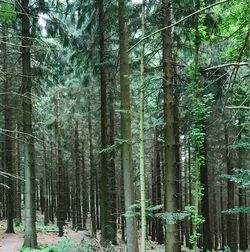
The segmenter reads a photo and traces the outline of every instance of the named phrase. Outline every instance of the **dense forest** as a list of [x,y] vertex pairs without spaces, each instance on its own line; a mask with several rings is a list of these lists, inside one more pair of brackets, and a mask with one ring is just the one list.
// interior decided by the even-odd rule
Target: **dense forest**
[[247,251],[250,247],[250,59],[250,0],[35,0],[0,0],[0,217],[0,252],[31,251],[63,252],[98,251],[157,252],[204,251],[221,251],[228,252]]

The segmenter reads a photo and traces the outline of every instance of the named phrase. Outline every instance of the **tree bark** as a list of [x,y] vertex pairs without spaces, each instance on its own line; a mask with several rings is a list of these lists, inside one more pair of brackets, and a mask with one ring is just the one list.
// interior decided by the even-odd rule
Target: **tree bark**
[[[110,154],[109,163],[109,173],[110,183],[109,181],[110,189],[110,207],[111,205],[110,214],[110,219],[112,228],[111,233],[112,231],[112,243],[117,245],[117,196],[116,175],[115,154],[115,150],[113,149]],[[114,88],[114,85],[110,88],[109,93],[109,122],[110,126],[109,141],[110,146],[112,146],[115,144],[114,135],[115,131],[114,112],[114,96],[113,92]],[[112,83],[112,80],[109,81]]]
[[[227,217],[227,244],[230,248],[232,252],[237,252],[238,250],[237,231],[235,230],[237,227],[237,217],[232,214],[228,214]],[[229,138],[229,131],[226,124],[224,129],[225,131],[225,140],[226,156],[227,172],[228,176],[233,174],[233,169],[231,161],[232,156],[231,155],[229,148],[230,143]],[[229,180],[227,182],[227,190],[228,196],[227,209],[231,209],[235,207],[235,201],[234,186],[235,188],[234,182],[233,182]]]
[[96,176],[97,178],[96,170],[94,162],[93,143],[92,125],[91,110],[90,96],[90,92],[88,90],[88,121],[89,141],[89,151],[90,171],[90,210],[92,226],[92,236],[96,236],[96,216],[95,197],[95,187]]
[[30,31],[29,8],[29,0],[21,0],[22,12],[21,16],[22,28],[22,77],[23,115],[23,131],[25,139],[23,148],[24,152],[24,175],[25,181],[24,185],[25,189],[25,207],[24,211],[25,221],[24,247],[36,248],[37,246],[36,224],[35,193],[36,184],[35,181],[35,174],[34,151],[34,140],[32,134],[32,96],[31,63],[31,55],[30,48],[32,43],[31,38]]
[[82,191],[81,189],[82,195],[82,221],[83,229],[86,229],[87,227],[88,208],[89,204],[88,193],[88,183],[87,178],[88,178],[86,169],[85,160],[85,146],[83,141],[82,146],[82,153],[81,151],[82,159],[82,176],[81,174],[82,180]]
[[[248,249],[248,244],[247,225],[247,215],[242,213],[240,213],[239,216],[239,246],[240,250],[245,251]],[[246,192],[245,188],[239,188],[239,207],[246,207],[245,202]],[[238,165],[237,169],[244,169],[243,165],[242,150],[241,148],[238,148],[237,152],[238,156]],[[242,131],[241,123],[241,119],[239,119],[239,123],[238,124],[239,128],[238,137],[238,143],[241,141],[242,137],[241,133]]]
[[[165,199],[165,211],[170,214],[176,213],[178,209],[178,171],[177,167],[179,160],[177,160],[178,156],[176,150],[176,144],[175,119],[174,113],[175,111],[175,106],[174,91],[172,73],[172,66],[171,62],[172,54],[172,46],[171,29],[168,29],[162,32],[163,44],[163,76],[164,98],[164,111],[165,131]],[[173,224],[166,224],[165,252],[177,252],[181,250],[181,246],[179,238],[179,232],[177,223]],[[171,21],[171,4],[170,0],[164,0],[162,1],[164,13],[162,26],[164,27],[170,25]]]
[[74,176],[75,174],[74,185],[74,212],[76,219],[76,227],[75,225],[76,230],[82,230],[82,213],[81,208],[80,191],[81,193],[80,187],[81,189],[80,180],[80,161],[79,138],[78,125],[78,121],[76,121],[75,126],[75,144],[74,148],[75,162],[75,171]]
[[43,180],[43,188],[44,188],[43,192],[44,202],[44,224],[45,226],[48,225],[49,221],[49,202],[48,193],[49,193],[48,189],[49,185],[48,181],[49,179],[48,172],[48,168],[46,148],[46,144],[45,142],[43,147],[44,157],[44,163]]
[[110,183],[108,164],[108,158],[107,151],[105,150],[108,146],[108,135],[107,98],[107,73],[106,66],[104,66],[105,59],[105,27],[104,0],[98,0],[99,21],[99,45],[100,73],[101,95],[101,151],[101,168],[100,189],[100,193],[101,199],[100,203],[101,225],[101,242],[103,246],[108,246],[109,242],[113,242],[116,239],[112,230],[112,221],[110,212],[112,207],[110,197]]
[[[140,135],[140,140],[139,138],[140,144],[140,192],[141,214],[141,245],[140,250],[141,252],[145,252],[146,250],[147,221],[146,218],[146,207],[145,174],[145,160],[144,139],[144,119],[145,115],[144,108],[145,93],[144,80],[144,55],[145,45],[144,41],[142,41],[141,46],[141,52],[140,79]],[[141,23],[141,37],[143,38],[145,35],[145,2],[146,1],[142,0]]]
[[12,100],[11,93],[11,83],[8,78],[7,73],[7,49],[6,45],[7,41],[6,37],[8,32],[6,24],[2,24],[2,30],[3,38],[2,49],[3,63],[2,68],[4,76],[3,83],[4,90],[5,94],[4,97],[4,127],[6,131],[5,136],[5,159],[4,157],[6,172],[9,174],[6,182],[6,186],[8,186],[7,193],[7,226],[6,233],[14,233],[13,221],[14,217],[14,207],[13,202],[15,201],[14,196],[14,185],[12,176],[14,171],[14,150],[13,139],[14,135],[13,133],[14,129],[13,106],[11,100]]
[[[128,77],[129,73],[128,50],[128,36],[126,19],[125,15],[126,11],[126,0],[119,0],[119,34],[120,68],[120,79],[121,101],[121,137],[123,141],[121,150],[122,162],[124,185],[124,191],[125,211],[129,211],[131,205],[135,203],[134,180],[133,168],[132,151],[132,140],[131,127],[130,94],[129,78]],[[135,217],[126,217],[126,231],[128,252],[138,252],[137,230]]]
[[[58,235],[61,237],[63,236],[64,232],[63,228],[65,219],[64,220],[65,207],[64,203],[65,197],[64,198],[65,192],[64,173],[63,169],[62,156],[61,133],[61,125],[60,104],[60,94],[59,87],[56,91],[56,126],[55,130],[56,142],[56,151],[57,175],[58,173],[57,180],[57,204],[56,208],[57,224],[59,231]],[[52,197],[52,204],[54,200]],[[53,180],[52,182],[52,187],[53,185]]]

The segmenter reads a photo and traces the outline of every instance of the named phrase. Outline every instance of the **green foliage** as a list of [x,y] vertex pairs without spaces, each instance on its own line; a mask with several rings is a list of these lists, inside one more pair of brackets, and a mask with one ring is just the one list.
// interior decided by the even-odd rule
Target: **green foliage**
[[236,207],[222,212],[222,213],[229,214],[240,214],[238,213],[245,214],[250,214],[250,207]]
[[0,20],[4,22],[8,22],[7,23],[11,21],[15,18],[16,14],[14,9],[14,5],[9,3],[4,2],[0,2]]
[[236,149],[245,150],[250,150],[250,140],[249,138],[246,138],[242,139],[237,143],[234,145],[232,146]]
[[250,170],[238,169],[234,169],[234,174],[232,175],[226,175],[222,176],[236,183],[238,187],[249,187],[250,185]]
[[179,221],[184,220],[186,216],[187,216],[185,212],[181,212],[171,213],[165,212],[160,215],[161,219],[163,219],[166,224],[174,224],[178,222],[176,221]]
[[205,220],[203,216],[201,215],[196,215],[195,211],[195,207],[193,206],[185,206],[185,208],[184,212],[188,219],[192,221],[192,223],[196,226],[200,226]]
[[[135,216],[139,217],[141,214],[141,210],[140,212],[141,206],[140,202],[136,202],[136,203],[130,206],[128,211],[123,215],[126,217],[135,217]],[[158,204],[160,205],[151,206],[147,207],[146,210],[146,216],[154,217],[158,217],[155,214],[155,212],[163,209],[163,204]]]
[[193,148],[198,149],[202,147],[204,142],[204,138],[205,134],[201,131],[203,130],[199,128],[193,128],[190,134],[190,140]]
[[43,224],[37,223],[37,231],[40,232],[51,232],[58,231],[58,229],[57,225],[53,224],[52,224],[45,226]]

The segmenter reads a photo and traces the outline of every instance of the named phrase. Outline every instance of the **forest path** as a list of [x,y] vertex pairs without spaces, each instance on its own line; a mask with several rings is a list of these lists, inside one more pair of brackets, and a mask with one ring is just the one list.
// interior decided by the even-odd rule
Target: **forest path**
[[[71,228],[66,228],[65,230],[65,234],[63,238],[58,237],[58,233],[54,231],[52,232],[48,232],[46,231],[37,233],[38,243],[39,244],[53,244],[58,242],[62,239],[66,239],[65,238],[69,239],[76,244],[80,243],[83,239],[87,240],[91,238],[90,237],[89,231],[80,231],[76,232],[70,229]],[[20,248],[22,247],[24,239],[24,234],[25,233],[20,230],[15,230],[16,234],[9,234],[5,233],[6,227],[6,221],[0,221],[0,252],[19,252]]]
[[[23,241],[24,233],[8,234],[0,232],[0,252],[18,252],[21,247],[22,247],[23,243]],[[38,243],[41,244],[50,244],[55,243],[59,241],[59,237],[55,234],[49,233],[38,233]]]
[[[57,243],[62,239],[67,239],[71,240],[75,244],[79,244],[83,239],[86,243],[94,245],[98,247],[100,246],[100,230],[97,234],[97,239],[91,238],[91,225],[89,217],[87,223],[87,230],[81,231],[73,231],[70,225],[66,225],[64,231],[64,237],[58,237],[58,233],[57,228],[55,224],[51,224],[46,227],[43,226],[43,219],[41,214],[37,213],[37,239],[39,245],[44,244],[53,244]],[[6,219],[0,222],[0,252],[19,252],[23,244],[24,238],[23,226],[15,227],[15,234],[9,234],[5,233],[7,225]],[[160,251],[164,251],[164,245],[158,245],[153,242],[148,242],[147,247],[147,251],[156,252]],[[121,233],[119,229],[118,236],[118,243],[121,244],[117,246],[117,251],[124,251],[121,248],[123,243],[121,240]]]

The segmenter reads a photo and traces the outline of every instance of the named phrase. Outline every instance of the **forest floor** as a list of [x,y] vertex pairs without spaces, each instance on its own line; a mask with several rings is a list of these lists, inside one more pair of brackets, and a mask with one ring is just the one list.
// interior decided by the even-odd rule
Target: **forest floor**
[[[45,227],[42,223],[42,216],[38,213],[37,222],[37,236],[39,245],[45,245],[56,244],[66,239],[70,240],[74,244],[79,244],[82,242],[93,245],[97,248],[93,251],[103,251],[101,247],[99,242],[100,238],[100,234],[97,235],[97,239],[91,238],[91,233],[90,228],[86,230],[82,231],[74,231],[70,226],[66,226],[64,236],[63,238],[58,237],[57,228],[55,224],[51,224]],[[15,228],[15,234],[9,234],[5,233],[7,222],[6,224],[6,220],[0,221],[0,252],[19,252],[22,247],[24,239],[23,225],[19,227]],[[147,247],[148,245],[148,251],[156,252],[163,251],[164,247],[152,242],[148,242]],[[124,251],[124,245],[119,238],[118,234],[118,246],[114,247],[114,251]]]

